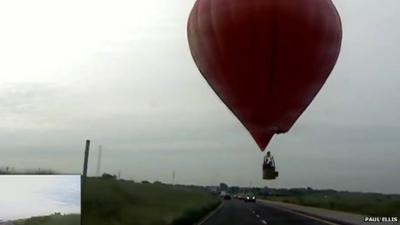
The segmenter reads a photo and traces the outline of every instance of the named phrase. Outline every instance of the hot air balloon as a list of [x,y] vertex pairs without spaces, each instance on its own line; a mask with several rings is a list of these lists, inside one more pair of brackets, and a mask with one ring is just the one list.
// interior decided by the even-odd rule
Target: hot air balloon
[[247,129],[258,145],[263,152],[274,135],[287,132],[312,101],[324,84],[336,63],[340,50],[342,35],[341,21],[337,10],[330,0],[197,0],[190,14],[187,29],[190,50],[196,64],[201,73],[215,92]]

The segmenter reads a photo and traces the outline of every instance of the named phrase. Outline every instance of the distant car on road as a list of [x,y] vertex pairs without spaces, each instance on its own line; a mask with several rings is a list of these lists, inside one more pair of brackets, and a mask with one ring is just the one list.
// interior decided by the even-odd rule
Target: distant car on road
[[245,198],[245,194],[241,193],[236,194],[236,197],[235,198],[240,200],[244,200]]
[[225,200],[231,200],[231,196],[228,192],[222,191],[221,190],[220,197],[223,198]]
[[223,199],[224,197],[224,200],[231,200],[231,196],[229,194],[225,194],[227,195],[224,195]]
[[250,193],[248,194],[247,194],[244,200],[246,201],[244,202],[256,202],[256,196],[254,194]]

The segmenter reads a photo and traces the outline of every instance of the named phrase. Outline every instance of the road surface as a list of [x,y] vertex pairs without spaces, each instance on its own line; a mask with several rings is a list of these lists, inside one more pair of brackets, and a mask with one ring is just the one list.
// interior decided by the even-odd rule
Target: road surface
[[311,218],[292,213],[267,206],[261,203],[247,203],[243,201],[239,200],[225,200],[221,208],[204,221],[203,225],[324,225],[333,224],[328,222],[326,223],[320,220],[318,221]]

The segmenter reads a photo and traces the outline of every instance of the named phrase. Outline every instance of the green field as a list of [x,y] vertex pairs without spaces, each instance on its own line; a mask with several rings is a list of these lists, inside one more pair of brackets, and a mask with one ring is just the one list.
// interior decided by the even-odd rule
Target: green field
[[21,169],[23,170],[12,168],[6,167],[4,168],[0,168],[0,175],[24,175],[28,174],[33,175],[54,175],[58,174],[54,171],[49,169]]
[[334,193],[324,194],[317,193],[311,194],[305,194],[294,196],[270,196],[265,198],[269,200],[278,201],[297,204],[307,206],[317,207],[341,211],[374,216],[400,216],[400,195],[390,195],[367,193],[338,192]]
[[132,181],[122,181],[114,179],[94,178],[88,178],[83,189],[82,210],[83,218],[83,224],[88,225],[123,225],[127,224],[144,225],[170,225],[191,224],[199,219],[218,205],[219,200],[205,192],[182,187],[175,187],[163,184],[135,183]]
[[28,219],[23,219],[15,221],[13,221],[14,225],[81,225],[80,221],[81,219],[80,215],[72,214],[70,215],[54,215],[48,216],[32,217]]

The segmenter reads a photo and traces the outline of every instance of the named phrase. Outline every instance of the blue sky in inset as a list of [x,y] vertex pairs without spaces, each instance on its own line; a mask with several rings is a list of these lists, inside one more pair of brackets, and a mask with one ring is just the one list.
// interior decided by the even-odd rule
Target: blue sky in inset
[[27,218],[33,216],[48,215],[57,212],[64,214],[75,213],[80,213],[81,208],[80,175],[0,175],[0,220],[10,220],[22,218]]

